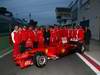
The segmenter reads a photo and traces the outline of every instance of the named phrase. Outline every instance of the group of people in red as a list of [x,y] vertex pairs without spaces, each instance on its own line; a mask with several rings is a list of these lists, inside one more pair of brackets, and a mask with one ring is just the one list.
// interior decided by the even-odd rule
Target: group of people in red
[[[61,44],[61,45],[70,41],[78,41],[83,42],[84,38],[84,31],[81,26],[77,26],[73,28],[70,27],[70,28],[66,26],[61,26],[63,27],[59,26],[51,26],[47,28],[39,27],[34,28],[31,26],[28,27],[24,26],[23,27],[15,25],[17,26],[14,27],[14,31],[11,33],[12,40],[14,44],[13,53],[13,59],[16,59],[17,55],[18,55],[25,51],[25,49],[28,49],[26,48],[30,49],[40,47],[40,48],[43,47],[54,46],[60,44]],[[21,44],[25,46],[24,50],[22,51],[20,50],[20,46]]]

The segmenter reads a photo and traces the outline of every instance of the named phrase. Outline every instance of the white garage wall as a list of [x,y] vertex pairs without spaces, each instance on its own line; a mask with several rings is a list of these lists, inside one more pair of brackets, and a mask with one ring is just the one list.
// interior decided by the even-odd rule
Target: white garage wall
[[93,38],[99,40],[100,39],[99,35],[100,31],[99,32],[100,28],[99,30],[100,26],[100,0],[91,0],[91,8],[90,15],[91,13],[90,18],[91,22],[90,20],[91,30],[93,30]]
[[90,0],[90,5],[88,10],[85,10],[81,8],[78,12],[79,13],[78,18],[78,22],[82,21],[84,16],[86,20],[89,19],[90,21],[90,29],[92,32],[92,39],[100,40],[100,0]]

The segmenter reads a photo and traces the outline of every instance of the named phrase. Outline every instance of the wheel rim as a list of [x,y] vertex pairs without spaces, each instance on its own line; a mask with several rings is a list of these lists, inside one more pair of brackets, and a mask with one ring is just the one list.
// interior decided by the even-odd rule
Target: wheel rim
[[45,56],[38,56],[37,59],[38,62],[36,63],[39,65],[44,65],[46,63],[46,59]]
[[83,53],[85,49],[83,45],[81,50]]

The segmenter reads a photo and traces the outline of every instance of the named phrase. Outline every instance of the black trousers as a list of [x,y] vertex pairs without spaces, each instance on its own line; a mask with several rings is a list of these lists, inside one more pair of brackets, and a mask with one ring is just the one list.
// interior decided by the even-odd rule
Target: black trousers
[[38,48],[38,41],[34,41],[33,44],[33,48]]
[[25,45],[25,41],[24,40],[21,44],[20,42],[20,52],[23,53],[26,49]]
[[44,42],[46,46],[49,46],[50,40],[50,38],[46,37]]

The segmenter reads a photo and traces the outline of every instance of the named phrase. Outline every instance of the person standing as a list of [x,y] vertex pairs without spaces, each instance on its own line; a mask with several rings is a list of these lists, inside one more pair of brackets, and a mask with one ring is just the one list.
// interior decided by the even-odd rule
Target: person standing
[[28,31],[26,26],[23,26],[22,29],[22,41],[25,42],[26,42],[26,41],[28,38],[27,34],[28,36]]
[[43,28],[41,26],[37,31],[37,37],[38,41],[37,39],[38,43],[38,47],[44,47],[44,41],[43,32]]
[[18,49],[19,51],[19,47],[18,34],[18,30],[19,26],[16,25],[14,28],[14,30],[11,34],[12,41],[14,45],[13,51],[12,54],[13,52],[13,57],[14,57],[18,56],[16,55],[20,53],[19,52]]
[[30,25],[27,31],[28,36],[27,34],[28,37],[27,38],[26,45],[25,43],[26,48],[31,49],[33,48],[33,46],[35,39],[35,35],[33,31],[33,27],[31,26]]
[[84,38],[85,48],[86,46],[86,51],[87,51],[91,50],[89,48],[91,36],[91,32],[89,28],[87,26],[85,29]]
[[26,26],[24,26],[22,27],[21,36],[21,50],[20,50],[22,54],[26,49],[25,46],[25,44],[28,38],[28,31]]
[[50,41],[50,37],[51,33],[50,35],[50,30],[47,28],[44,29],[44,35],[43,33],[44,39],[44,43],[48,48]]

